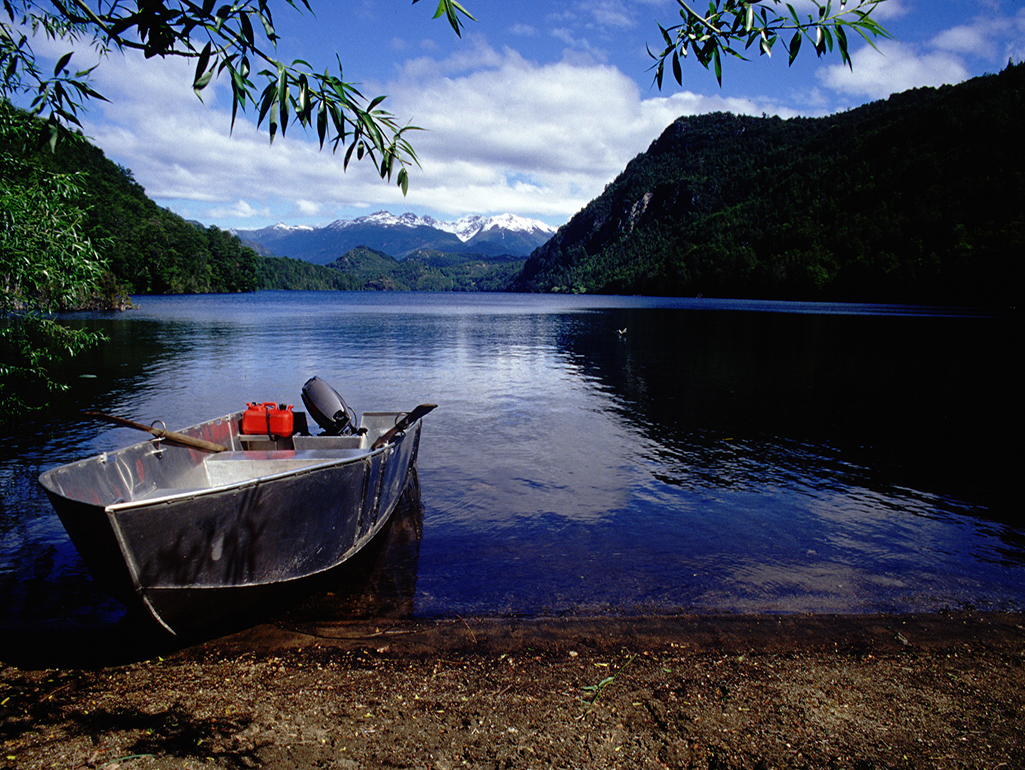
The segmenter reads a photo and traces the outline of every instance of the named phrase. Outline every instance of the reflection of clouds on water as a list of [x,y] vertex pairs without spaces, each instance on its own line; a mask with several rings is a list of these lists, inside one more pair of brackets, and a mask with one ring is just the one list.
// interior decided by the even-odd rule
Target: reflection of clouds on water
[[[710,583],[696,599],[695,606],[706,609],[719,608],[732,612],[772,612],[793,613],[816,612],[853,613],[886,610],[886,605],[880,606],[880,596],[902,597],[906,601],[917,594],[912,583],[898,577],[867,573],[849,565],[810,559],[807,563],[792,559],[773,564],[751,560],[737,564],[734,570],[720,582]],[[933,609],[949,604],[950,596],[937,601]]]
[[623,459],[625,435],[613,420],[588,408],[589,398],[577,388],[566,388],[541,378],[517,383],[500,377],[501,371],[489,371],[486,384],[476,383],[504,393],[475,406],[467,401],[463,410],[424,438],[421,467],[446,489],[445,500],[437,513],[443,520],[489,522],[496,526],[509,526],[519,518],[552,515],[572,519],[595,521],[626,505],[631,474]]
[[[86,370],[98,378],[76,383],[88,406],[146,421],[163,418],[173,429],[263,399],[297,403],[302,385],[314,373],[332,384],[357,412],[439,403],[425,422],[420,451],[423,515],[414,604],[419,614],[680,611],[856,611],[1021,604],[1025,548],[1008,453],[998,450],[998,434],[1013,435],[1021,376],[999,352],[1021,347],[998,319],[881,315],[871,308],[803,307],[792,314],[773,304],[596,297],[272,292],[244,296],[143,298],[140,310],[100,319],[114,341]],[[131,431],[78,424],[24,444],[24,455],[47,467],[139,440]],[[35,522],[43,544],[66,537],[41,494],[18,501],[19,520]],[[23,526],[6,537],[21,537],[24,555],[36,535]]]

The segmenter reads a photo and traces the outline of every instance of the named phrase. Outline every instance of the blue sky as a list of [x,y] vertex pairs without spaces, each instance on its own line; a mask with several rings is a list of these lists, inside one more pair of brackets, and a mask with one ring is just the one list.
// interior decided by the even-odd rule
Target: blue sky
[[[662,92],[653,86],[646,43],[656,50],[660,41],[657,21],[669,26],[678,17],[676,0],[463,0],[475,17],[458,39],[443,20],[431,20],[437,2],[400,0],[310,1],[317,17],[301,16],[281,2],[275,20],[284,37],[278,49],[283,58],[302,57],[322,71],[341,56],[346,80],[358,82],[365,95],[388,94],[385,106],[398,116],[428,130],[414,136],[423,169],[413,169],[408,196],[355,162],[343,173],[341,156],[317,150],[316,139],[294,128],[270,145],[264,131],[241,119],[229,135],[230,97],[222,84],[211,87],[201,103],[190,90],[192,64],[113,54],[95,72],[96,85],[112,102],[93,104],[83,122],[87,132],[111,159],[132,170],[151,198],[184,216],[224,228],[257,228],[275,223],[320,224],[386,209],[453,220],[466,215],[511,213],[559,226],[590,201],[676,117],[723,110],[754,115],[819,116],[854,107],[910,88],[956,83],[1025,58],[1025,8],[1019,0],[884,0],[876,14],[896,39],[878,42],[878,51],[852,36],[853,73],[836,56],[817,60],[807,46],[791,68],[782,49],[772,56],[726,62],[722,86],[693,60],[685,63],[683,88],[667,77]],[[37,41],[37,50],[59,56],[68,46]]]

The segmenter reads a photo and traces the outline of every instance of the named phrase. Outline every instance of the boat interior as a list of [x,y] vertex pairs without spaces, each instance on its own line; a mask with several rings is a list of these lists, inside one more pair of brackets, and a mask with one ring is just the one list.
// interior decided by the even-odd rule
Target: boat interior
[[242,433],[242,413],[225,416],[182,430],[183,434],[226,446],[228,451],[209,452],[161,439],[154,439],[48,471],[39,478],[44,486],[65,498],[95,505],[125,506],[257,480],[327,464],[363,457],[370,453],[374,441],[393,427],[403,412],[369,412],[362,415],[357,433],[349,435],[309,435],[303,412],[295,412],[295,432],[288,436]]

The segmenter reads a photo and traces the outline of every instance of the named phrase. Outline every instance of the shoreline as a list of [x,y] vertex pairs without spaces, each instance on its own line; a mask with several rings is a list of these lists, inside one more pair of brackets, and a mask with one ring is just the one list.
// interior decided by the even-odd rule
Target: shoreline
[[267,623],[145,659],[89,668],[17,668],[0,653],[0,724],[6,768],[80,767],[169,768],[379,768],[534,767],[769,768],[800,767],[858,768],[909,767],[989,768],[1025,767],[1025,613],[962,612],[901,615],[707,615],[629,618],[454,618],[430,620],[375,619],[328,623]]

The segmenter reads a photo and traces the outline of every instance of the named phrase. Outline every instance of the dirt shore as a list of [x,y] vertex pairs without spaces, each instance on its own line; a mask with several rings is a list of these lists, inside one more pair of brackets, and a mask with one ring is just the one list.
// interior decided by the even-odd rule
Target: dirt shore
[[141,660],[66,668],[0,663],[0,765],[9,768],[338,768],[719,768],[1025,768],[1025,616],[970,612],[938,615],[633,618],[352,622],[323,625],[270,624]]

